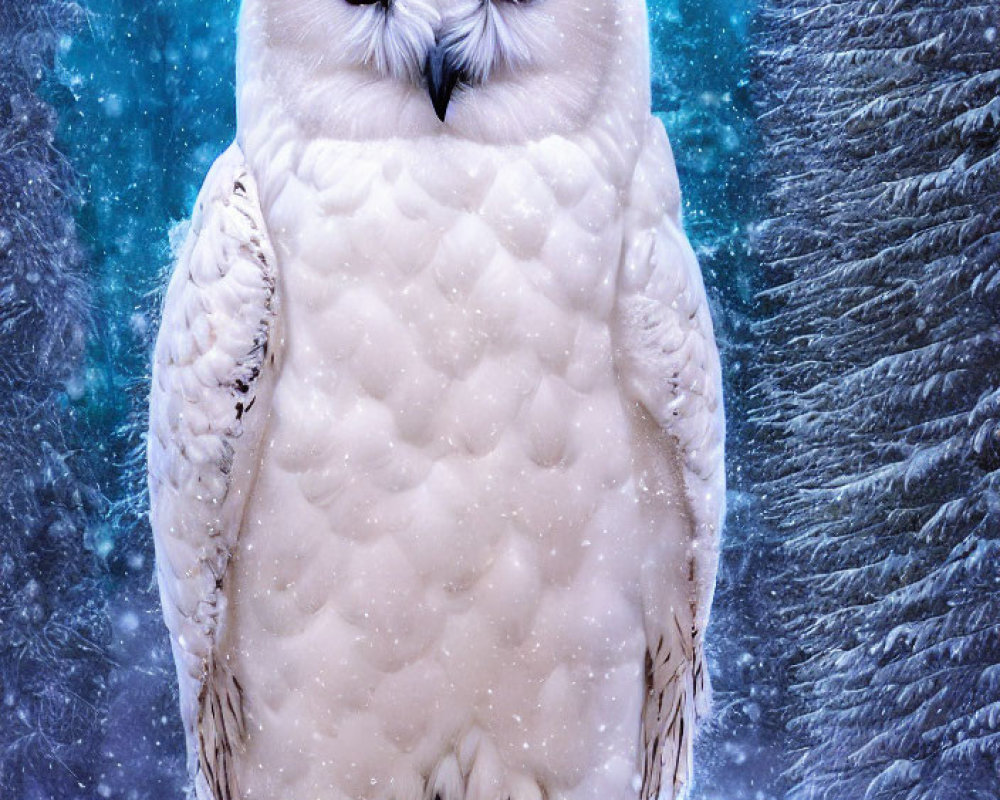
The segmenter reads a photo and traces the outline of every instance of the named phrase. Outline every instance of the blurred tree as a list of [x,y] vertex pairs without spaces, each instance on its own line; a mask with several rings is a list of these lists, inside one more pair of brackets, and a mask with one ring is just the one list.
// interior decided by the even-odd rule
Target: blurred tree
[[232,138],[235,125],[234,100],[235,0],[87,0],[88,24],[60,53],[58,77],[70,92],[58,99],[62,117],[60,143],[84,175],[85,202],[77,218],[88,252],[98,334],[89,346],[86,390],[78,405],[100,460],[100,475],[112,507],[92,536],[109,574],[108,613],[113,634],[111,654],[117,666],[110,673],[108,720],[99,763],[94,765],[103,795],[138,800],[180,797],[186,784],[183,736],[176,709],[174,670],[152,575],[153,547],[147,519],[144,440],[149,355],[170,256],[170,228],[188,216],[204,173]]
[[71,169],[53,144],[56,113],[39,95],[59,41],[83,21],[78,6],[56,0],[26,0],[0,4],[0,513],[0,741],[0,795],[35,800],[92,796],[95,788],[90,765],[96,758],[109,664],[103,655],[107,634],[97,561],[86,550],[82,529],[104,507],[86,459],[73,447],[67,433],[76,418],[70,401],[82,392],[81,362],[88,325],[88,300],[73,219],[76,197]]

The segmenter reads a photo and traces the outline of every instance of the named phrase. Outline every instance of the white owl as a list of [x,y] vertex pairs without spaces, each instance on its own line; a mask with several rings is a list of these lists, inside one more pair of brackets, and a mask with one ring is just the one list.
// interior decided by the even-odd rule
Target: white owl
[[680,797],[689,783],[693,731],[708,696],[702,640],[711,604],[724,499],[723,422],[719,363],[699,267],[681,228],[677,177],[664,129],[650,114],[646,11],[641,0],[244,0],[239,31],[237,137],[207,176],[167,293],[155,356],[150,414],[149,471],[159,587],[179,673],[180,703],[199,800],[624,800]]

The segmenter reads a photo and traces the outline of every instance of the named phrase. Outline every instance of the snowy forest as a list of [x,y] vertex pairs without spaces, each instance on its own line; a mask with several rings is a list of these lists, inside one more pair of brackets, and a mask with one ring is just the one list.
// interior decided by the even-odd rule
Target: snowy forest
[[[685,224],[705,273],[723,359],[727,397],[729,506],[713,623],[707,636],[715,709],[698,742],[695,800],[997,800],[1000,786],[1000,4],[986,0],[650,0],[653,103],[671,138],[684,191]],[[22,800],[166,800],[185,796],[186,774],[171,655],[153,580],[143,442],[150,353],[174,226],[188,215],[205,171],[232,138],[236,0],[0,0],[0,721],[0,797]]]

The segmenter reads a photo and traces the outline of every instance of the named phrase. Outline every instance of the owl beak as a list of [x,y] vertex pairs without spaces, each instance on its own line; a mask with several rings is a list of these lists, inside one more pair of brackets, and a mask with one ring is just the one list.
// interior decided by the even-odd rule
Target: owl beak
[[455,64],[447,48],[439,42],[428,52],[424,72],[431,101],[438,118],[444,123],[449,104],[453,93],[462,75],[461,69]]

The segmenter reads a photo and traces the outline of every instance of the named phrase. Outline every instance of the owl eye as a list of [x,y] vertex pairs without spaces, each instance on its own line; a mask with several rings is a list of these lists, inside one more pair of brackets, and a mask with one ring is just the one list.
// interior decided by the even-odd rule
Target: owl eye
[[385,8],[388,8],[390,0],[345,0],[348,4],[356,6],[367,5],[380,5]]

